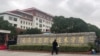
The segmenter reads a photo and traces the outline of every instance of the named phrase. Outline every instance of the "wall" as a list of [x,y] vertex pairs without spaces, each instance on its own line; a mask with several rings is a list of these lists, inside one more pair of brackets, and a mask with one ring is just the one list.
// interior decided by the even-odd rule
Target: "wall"
[[49,34],[43,35],[45,34],[30,35],[18,35],[18,37],[17,44],[20,45],[51,45],[51,43],[55,40],[53,39],[57,39],[57,41],[59,44],[60,45],[75,45],[76,46],[83,45],[81,46],[86,45],[91,42],[92,43],[93,43],[96,37],[95,33],[93,32],[84,32],[82,33],[71,33],[57,34]]

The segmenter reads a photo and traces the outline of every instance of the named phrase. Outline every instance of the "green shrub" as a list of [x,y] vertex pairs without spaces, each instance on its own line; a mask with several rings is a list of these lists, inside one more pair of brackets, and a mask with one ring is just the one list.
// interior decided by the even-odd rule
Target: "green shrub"
[[[12,45],[8,48],[11,50],[30,50],[33,51],[31,50],[36,51],[51,51],[52,50],[52,46],[44,45]],[[85,52],[90,50],[90,46],[60,46],[59,49],[59,51],[64,52]]]
[[59,51],[66,52],[80,52],[89,51],[90,49],[90,47],[88,46],[63,46],[59,48],[61,50]]
[[92,49],[96,49],[96,45],[93,43],[88,43],[89,47],[90,45],[90,51]]

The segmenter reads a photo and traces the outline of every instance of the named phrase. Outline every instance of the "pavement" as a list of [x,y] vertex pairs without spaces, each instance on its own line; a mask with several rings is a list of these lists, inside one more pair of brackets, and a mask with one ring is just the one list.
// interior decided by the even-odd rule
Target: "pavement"
[[100,56],[98,53],[98,55],[86,54],[67,54],[61,53],[57,55],[51,55],[51,53],[47,53],[43,52],[44,53],[38,52],[28,52],[16,51],[12,51],[4,50],[0,50],[0,56]]

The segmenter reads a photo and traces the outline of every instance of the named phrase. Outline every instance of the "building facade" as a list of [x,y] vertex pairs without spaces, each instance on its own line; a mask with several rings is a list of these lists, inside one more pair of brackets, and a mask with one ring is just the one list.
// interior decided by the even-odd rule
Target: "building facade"
[[36,28],[41,29],[42,32],[50,31],[51,25],[52,27],[53,22],[52,19],[53,21],[53,16],[50,15],[35,8],[27,8],[29,9],[19,10],[15,10],[6,12],[0,13],[0,17],[1,17],[5,20],[7,20],[10,24],[11,22],[12,26],[16,26],[14,27],[22,29],[27,29]]

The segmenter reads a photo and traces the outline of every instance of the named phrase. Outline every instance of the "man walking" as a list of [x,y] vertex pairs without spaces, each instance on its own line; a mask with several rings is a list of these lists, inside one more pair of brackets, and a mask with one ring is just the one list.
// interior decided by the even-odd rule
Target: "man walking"
[[58,48],[59,46],[56,40],[57,39],[55,39],[52,44],[52,56],[54,52],[57,54],[58,54]]

